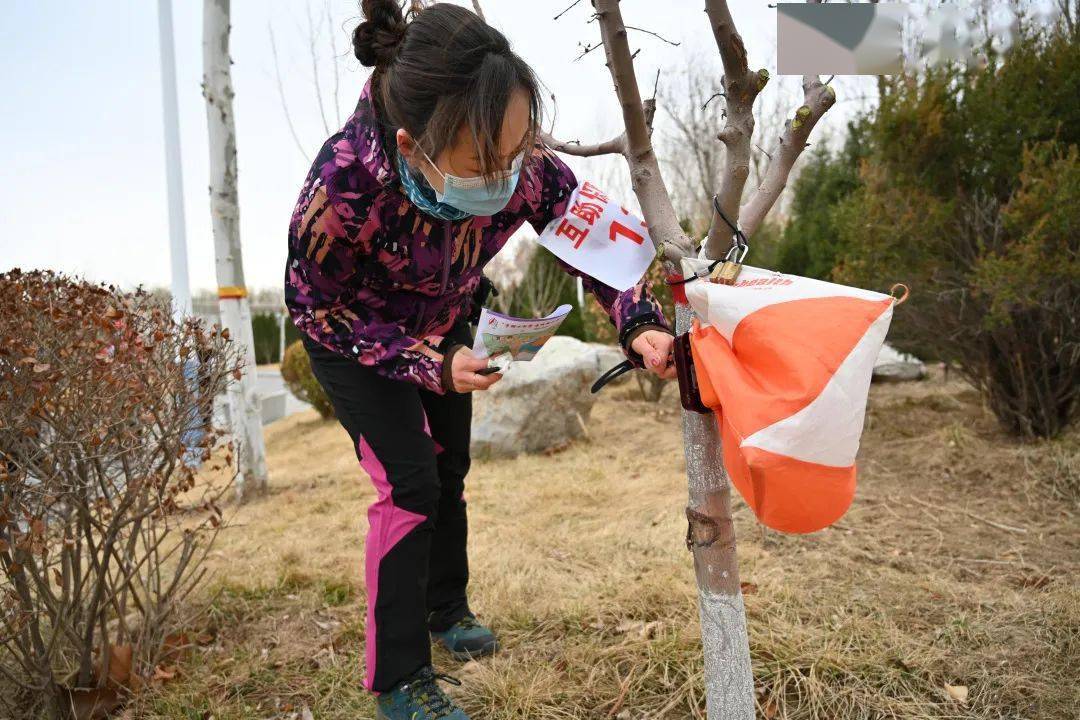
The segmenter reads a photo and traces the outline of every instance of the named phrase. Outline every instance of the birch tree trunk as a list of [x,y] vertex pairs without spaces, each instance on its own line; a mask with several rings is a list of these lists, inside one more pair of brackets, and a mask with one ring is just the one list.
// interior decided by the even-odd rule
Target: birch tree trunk
[[257,392],[257,379],[250,306],[244,279],[239,229],[236,136],[232,102],[234,95],[231,82],[229,47],[230,23],[230,0],[205,0],[203,35],[203,93],[206,103],[209,138],[210,166],[210,200],[220,312],[224,331],[244,347],[245,361],[240,381],[232,384],[229,394],[230,419],[237,448],[238,473],[236,483],[237,497],[242,500],[265,489],[267,480],[260,402]]
[[[722,464],[719,431],[715,416],[684,412],[682,420],[688,485],[687,546],[693,553],[698,588],[705,670],[707,716],[710,720],[753,720],[756,711],[744,603],[740,588],[731,505],[731,485]],[[786,123],[779,150],[772,158],[761,183],[744,206],[742,199],[749,174],[754,100],[770,79],[766,70],[749,71],[743,40],[737,31],[726,0],[704,0],[705,8],[724,68],[725,126],[716,137],[727,148],[717,198],[726,216],[737,224],[742,210],[748,217],[742,229],[750,237],[778,198],[811,130],[836,99],[832,90],[812,76],[803,77],[804,103]],[[542,132],[543,139],[554,149],[578,156],[622,154],[629,166],[633,186],[669,280],[679,278],[679,260],[694,254],[694,243],[681,229],[650,141],[655,99],[641,100],[619,0],[593,0],[607,61],[624,120],[624,133],[608,141],[591,145],[561,142]],[[731,231],[716,212],[702,251],[707,259],[719,259],[730,246]],[[688,304],[676,301],[676,333],[687,332],[694,316]]]

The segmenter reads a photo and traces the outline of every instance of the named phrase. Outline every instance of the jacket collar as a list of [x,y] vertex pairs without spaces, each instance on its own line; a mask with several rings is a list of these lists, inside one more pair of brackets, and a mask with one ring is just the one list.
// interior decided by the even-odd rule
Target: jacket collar
[[343,131],[359,163],[382,185],[390,185],[399,181],[398,173],[388,153],[384,149],[382,140],[383,126],[376,114],[372,96],[372,81],[370,75],[364,86],[354,112],[344,126]]

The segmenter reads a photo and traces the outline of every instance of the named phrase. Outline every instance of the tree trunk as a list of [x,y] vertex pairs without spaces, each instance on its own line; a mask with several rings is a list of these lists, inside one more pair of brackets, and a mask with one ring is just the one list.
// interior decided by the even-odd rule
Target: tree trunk
[[[721,444],[716,417],[683,410],[682,422],[689,497],[686,513],[688,522],[687,547],[693,554],[698,589],[702,644],[705,662],[706,707],[708,720],[754,720],[753,682],[744,605],[739,578],[734,527],[731,512],[730,483],[721,461]],[[693,315],[688,305],[676,305],[676,332],[682,334],[689,330]]]
[[[723,468],[719,432],[715,416],[683,412],[683,431],[689,496],[687,546],[693,552],[698,586],[705,667],[707,717],[711,720],[753,720],[755,708],[746,619],[738,572],[728,478]],[[754,130],[753,102],[770,78],[766,70],[749,71],[744,44],[734,24],[726,0],[705,0],[705,9],[723,62],[726,126],[717,136],[727,150],[717,198],[722,211],[735,224],[743,210],[748,217],[744,232],[751,236],[783,190],[791,169],[815,124],[836,100],[832,90],[812,76],[803,77],[804,104],[787,123],[781,139],[782,151],[771,161],[760,186],[744,206],[741,199],[749,172],[751,138]],[[693,244],[681,229],[651,144],[652,115],[655,111],[655,98],[642,102],[618,0],[593,0],[609,68],[622,112],[625,132],[609,141],[590,145],[560,142],[542,132],[543,140],[556,150],[579,156],[622,154],[629,166],[634,190],[668,277],[680,275],[679,259],[693,255]],[[706,258],[717,259],[726,252],[733,232],[716,212],[703,250]],[[694,314],[686,303],[676,303],[676,333],[688,332]]]
[[238,465],[236,492],[240,499],[265,489],[267,477],[260,405],[257,389],[256,367],[250,306],[244,281],[239,230],[236,139],[232,102],[233,96],[229,58],[230,0],[204,0],[203,55],[204,68],[203,89],[207,113],[210,159],[210,200],[220,307],[223,328],[228,331],[232,339],[244,346],[245,360],[241,379],[229,388],[230,418],[238,445],[236,454]]

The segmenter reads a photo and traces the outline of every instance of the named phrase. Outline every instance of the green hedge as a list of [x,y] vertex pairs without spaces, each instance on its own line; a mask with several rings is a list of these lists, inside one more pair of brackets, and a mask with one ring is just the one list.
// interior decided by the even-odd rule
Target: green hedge
[[[279,356],[280,342],[280,329],[277,315],[270,313],[255,313],[252,318],[252,324],[254,340],[254,346],[257,364],[277,363],[282,360]],[[285,319],[285,342],[286,346],[298,340],[300,336],[290,318]]]
[[289,390],[299,399],[312,405],[320,414],[324,418],[331,418],[335,416],[334,408],[322,387],[312,373],[309,356],[299,340],[286,347],[285,357],[281,365],[281,375]]

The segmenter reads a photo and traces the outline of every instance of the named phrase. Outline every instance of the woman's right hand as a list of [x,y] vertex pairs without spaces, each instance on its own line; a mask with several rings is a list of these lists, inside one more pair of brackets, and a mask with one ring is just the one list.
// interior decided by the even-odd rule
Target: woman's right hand
[[463,393],[487,389],[502,378],[502,373],[494,373],[487,375],[480,375],[475,372],[488,367],[488,359],[475,356],[469,348],[462,348],[453,353],[452,358],[451,376],[454,392]]

